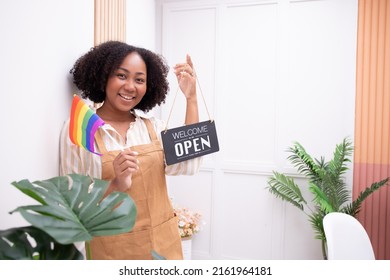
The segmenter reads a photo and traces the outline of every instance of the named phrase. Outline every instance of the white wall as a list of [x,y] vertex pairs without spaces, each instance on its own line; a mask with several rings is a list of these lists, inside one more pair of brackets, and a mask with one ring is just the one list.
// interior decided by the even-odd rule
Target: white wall
[[131,0],[126,2],[126,8],[127,12],[126,17],[126,40],[128,44],[134,45],[155,51],[156,50],[155,21],[156,16],[155,7],[155,0]]
[[[127,12],[126,17],[126,42],[129,44],[148,49],[152,51],[156,51],[156,7],[155,0],[132,0],[126,2],[126,8]],[[160,107],[156,107],[146,114],[146,116],[160,116]],[[140,112],[138,113],[142,115],[144,113]]]
[[[194,237],[193,257],[197,259],[322,259],[320,241],[314,239],[314,233],[306,216],[296,208],[272,196],[266,189],[268,179],[274,170],[290,174],[296,178],[301,185],[306,183],[286,159],[286,150],[295,141],[302,143],[310,154],[317,158],[324,156],[329,160],[336,145],[347,135],[353,139],[354,129],[355,85],[357,26],[357,0],[252,0],[208,0],[189,1],[159,0],[157,6],[160,12],[158,19],[161,25],[160,48],[169,61],[180,60],[187,52],[192,55],[211,116],[215,119],[219,138],[220,152],[206,157],[201,172],[193,177],[169,177],[170,191],[176,202],[203,214],[206,224],[202,231]],[[170,127],[182,124],[184,100],[178,96]],[[171,92],[166,106],[162,107],[162,117],[168,116],[176,84],[172,76]],[[200,97],[201,120],[209,119]],[[347,182],[352,182],[352,171],[347,176]]]
[[68,119],[73,88],[69,75],[69,71],[76,59],[93,45],[93,34],[94,15],[93,0],[14,0],[10,1],[0,0],[0,78],[2,102],[0,117],[2,121],[2,131],[0,139],[1,154],[0,169],[0,230],[26,223],[19,214],[8,215],[9,211],[13,210],[18,206],[27,204],[31,200],[12,186],[11,182],[24,179],[35,180],[48,179],[58,175],[59,157],[59,133],[64,120]]

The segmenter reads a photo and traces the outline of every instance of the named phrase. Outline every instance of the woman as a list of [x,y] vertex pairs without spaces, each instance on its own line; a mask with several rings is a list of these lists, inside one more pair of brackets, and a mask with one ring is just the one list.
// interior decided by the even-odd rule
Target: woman
[[[95,112],[105,121],[104,129],[99,129],[95,136],[95,148],[102,156],[95,155],[71,143],[68,135],[69,121],[65,123],[61,136],[61,175],[73,173],[82,174],[110,181],[107,194],[113,191],[127,192],[133,199],[137,208],[136,222],[131,232],[118,235],[94,238],[91,242],[92,259],[152,259],[151,252],[153,250],[167,259],[182,259],[181,243],[176,219],[167,192],[165,175],[191,175],[198,171],[202,159],[198,158],[170,166],[165,165],[160,136],[160,132],[164,129],[163,121],[153,118],[144,118],[138,115],[134,109],[147,112],[155,106],[164,103],[169,88],[167,78],[169,68],[164,61],[163,57],[148,50],[116,41],[109,41],[93,48],[77,60],[70,72],[73,76],[75,84],[81,92],[82,98],[87,98],[95,103],[103,103]],[[175,65],[174,69],[180,88],[187,100],[186,104],[185,125],[199,122],[195,78],[191,58],[187,55],[186,62]]]

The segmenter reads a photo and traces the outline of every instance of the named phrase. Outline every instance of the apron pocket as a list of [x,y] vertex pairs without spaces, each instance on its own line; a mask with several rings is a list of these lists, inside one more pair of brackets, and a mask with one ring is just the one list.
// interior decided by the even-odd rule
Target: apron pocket
[[170,260],[178,260],[183,259],[182,253],[181,240],[178,227],[178,219],[175,215],[174,217],[163,223],[157,226],[152,229],[153,245],[153,250],[163,257]]
[[143,260],[152,259],[151,254],[152,246],[150,238],[151,230],[147,228],[147,230],[126,233],[117,235],[109,236],[96,237],[92,240],[91,245],[92,259],[101,259],[124,260],[128,259],[133,260]]

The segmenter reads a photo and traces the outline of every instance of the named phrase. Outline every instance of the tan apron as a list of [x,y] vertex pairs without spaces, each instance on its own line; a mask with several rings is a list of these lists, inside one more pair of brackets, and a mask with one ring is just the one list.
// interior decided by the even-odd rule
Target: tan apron
[[[174,215],[172,206],[167,193],[166,181],[164,167],[163,151],[150,120],[143,119],[147,127],[151,139],[151,143],[131,147],[132,151],[138,151],[139,169],[132,177],[132,184],[130,188],[127,192],[135,202],[137,209],[137,215],[135,225],[131,232],[112,236],[95,237],[90,243],[92,259],[117,259],[121,260],[128,259],[139,260],[152,259],[151,252],[153,250],[166,259],[183,259],[182,252],[180,235],[178,229],[178,220]],[[120,151],[107,151],[100,134],[96,132],[96,142],[100,152],[102,161],[102,179],[107,180],[111,180],[115,177],[112,162]]]

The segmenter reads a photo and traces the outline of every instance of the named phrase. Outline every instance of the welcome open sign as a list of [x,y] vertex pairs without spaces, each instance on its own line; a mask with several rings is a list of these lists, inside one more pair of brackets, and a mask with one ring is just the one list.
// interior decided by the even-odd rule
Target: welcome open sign
[[165,156],[167,165],[171,165],[183,161],[202,156],[219,151],[219,147],[215,125],[215,121],[206,121],[198,123],[179,127],[160,132],[161,133]]

